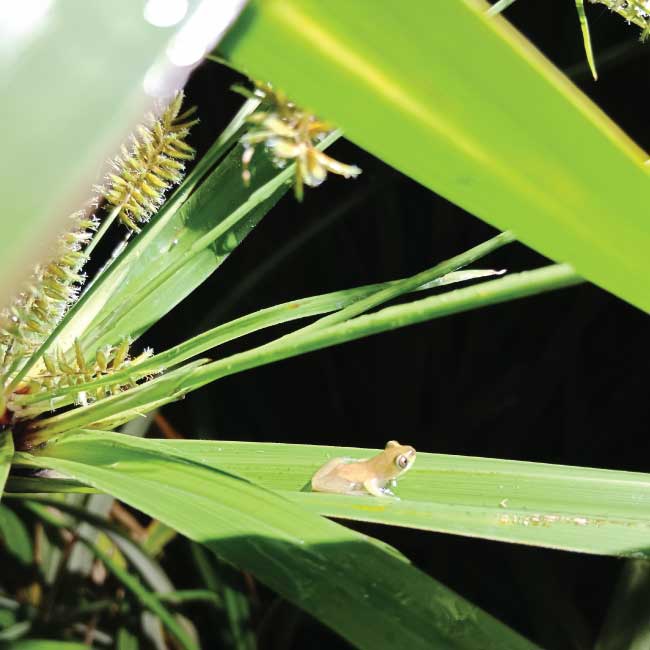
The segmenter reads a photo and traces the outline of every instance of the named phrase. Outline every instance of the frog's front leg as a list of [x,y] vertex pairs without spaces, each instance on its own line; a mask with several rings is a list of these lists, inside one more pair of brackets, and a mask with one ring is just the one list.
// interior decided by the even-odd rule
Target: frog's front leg
[[391,496],[396,498],[395,496],[388,488],[384,487],[385,481],[375,478],[365,480],[363,485],[367,492],[374,496],[381,497]]

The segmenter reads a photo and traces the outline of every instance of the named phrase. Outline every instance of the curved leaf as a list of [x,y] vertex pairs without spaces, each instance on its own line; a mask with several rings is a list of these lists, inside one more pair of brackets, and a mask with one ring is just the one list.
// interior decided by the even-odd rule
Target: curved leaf
[[459,648],[530,649],[534,646],[494,619],[422,573],[384,545],[320,517],[307,513],[304,509],[237,476],[209,467],[198,457],[172,452],[157,440],[143,440],[108,432],[89,437],[83,431],[47,445],[38,455],[20,454],[21,462],[55,470],[107,492],[171,526],[195,541],[201,542],[228,561],[245,570],[340,633],[359,648],[394,650],[395,646],[422,649],[454,647]]

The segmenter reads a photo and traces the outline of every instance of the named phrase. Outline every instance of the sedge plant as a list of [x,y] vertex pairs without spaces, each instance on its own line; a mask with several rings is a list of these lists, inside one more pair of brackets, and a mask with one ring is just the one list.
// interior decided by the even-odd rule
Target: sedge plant
[[[108,574],[121,586],[102,602],[80,597],[75,606],[90,623],[65,629],[71,644],[103,638],[98,621],[109,614],[118,624],[106,642],[135,648],[140,634],[185,648],[199,647],[196,629],[174,611],[179,602],[203,602],[221,612],[236,647],[254,647],[241,588],[233,587],[244,571],[360,648],[431,647],[534,649],[534,644],[409,563],[396,549],[329,519],[357,520],[608,555],[643,555],[647,514],[637,503],[650,489],[647,475],[509,461],[421,453],[398,502],[378,502],[376,497],[316,494],[303,489],[316,469],[332,454],[364,459],[371,450],[249,442],[166,440],[142,437],[150,418],[159,408],[219,379],[308,352],[438,318],[578,284],[582,279],[569,264],[551,264],[519,273],[467,267],[516,240],[507,230],[407,278],[296,299],[240,316],[162,350],[139,349],[140,337],[216,270],[292,186],[300,199],[306,188],[321,185],[329,172],[353,179],[362,171],[324,152],[342,133],[267,84],[256,84],[232,122],[184,178],[185,167],[195,154],[190,143],[195,110],[182,108],[182,92],[143,125],[120,152],[104,185],[72,222],[3,314],[1,349],[3,430],[0,434],[0,480],[4,490],[0,513],[0,532],[9,553],[27,567],[34,558],[49,555],[53,575],[15,596],[0,582],[1,641],[29,640],[32,627],[54,615],[61,572],[76,562],[96,585],[105,585]],[[187,539],[206,589],[177,591],[158,563],[167,544],[179,534]],[[124,228],[128,241],[93,277],[84,278],[84,265],[102,237],[116,227]],[[294,328],[240,352],[213,359],[219,346],[252,333],[290,323]],[[145,525],[132,515],[132,509],[152,518]],[[248,54],[235,48],[234,59]]]

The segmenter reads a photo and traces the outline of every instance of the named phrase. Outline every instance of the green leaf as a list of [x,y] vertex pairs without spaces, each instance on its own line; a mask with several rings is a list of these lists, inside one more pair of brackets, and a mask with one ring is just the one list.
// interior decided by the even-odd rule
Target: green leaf
[[266,79],[286,91],[293,100],[342,127],[347,138],[434,191],[502,230],[512,230],[518,239],[553,260],[570,263],[582,276],[645,310],[650,310],[646,279],[650,274],[650,229],[642,206],[650,203],[649,168],[643,166],[648,157],[504,19],[485,15],[486,4],[475,0],[394,2],[389,3],[307,0],[258,0],[251,2],[224,41],[221,50],[237,67],[257,79]]
[[21,417],[30,416],[71,404],[75,401],[80,391],[91,393],[101,386],[125,383],[161,369],[174,366],[190,358],[230,341],[261,329],[311,316],[338,310],[336,314],[303,328],[302,332],[343,321],[408,292],[420,291],[489,276],[502,275],[504,271],[478,269],[461,271],[456,270],[474,262],[513,240],[511,233],[502,233],[487,241],[411,277],[389,282],[364,286],[292,301],[261,310],[218,326],[135,365],[129,365],[122,370],[90,382],[59,387],[49,391],[15,396],[13,403],[23,407],[40,402],[40,407],[22,412]]
[[186,454],[196,455],[226,471],[232,471],[266,487],[278,490],[310,511],[337,517],[382,523],[597,554],[650,556],[650,474],[501,460],[419,453],[414,467],[396,488],[401,500],[378,500],[372,497],[357,497],[299,492],[321,464],[334,456],[368,457],[376,451],[346,448],[248,443],[165,441],[164,445],[173,449],[183,448]]
[[0,546],[4,545],[7,551],[13,555],[21,564],[28,565],[32,563],[33,559],[33,550],[30,536],[25,526],[20,518],[10,509],[0,503]]
[[147,534],[146,538],[142,541],[142,548],[150,557],[157,557],[163,550],[177,535],[176,531],[156,520],[153,520],[146,529]]
[[[236,147],[197,188],[179,208],[173,202],[170,209],[163,208],[159,214],[77,304],[56,336],[56,345],[67,351],[78,338],[84,350],[93,351],[105,344],[114,344],[127,336],[137,338],[199,285],[220,265],[286,192],[293,178],[293,165],[279,172],[267,157],[262,157],[258,164],[250,187],[245,187],[241,178],[241,147]],[[339,137],[334,133],[319,145],[324,148]]]
[[23,620],[15,623],[12,625],[0,631],[0,649],[6,647],[5,642],[10,642],[9,650],[11,650],[15,647],[14,642],[23,637],[29,632],[32,626],[30,621]]
[[592,47],[588,21],[585,13],[584,0],[575,0],[579,20],[582,34],[585,52],[594,81],[598,79],[598,76],[595,63]]
[[[492,459],[442,455],[419,452],[414,467],[400,482],[396,490],[399,500],[305,492],[312,475],[324,462],[333,457],[368,458],[379,450],[246,442],[158,440],[157,446],[171,454],[180,453],[226,472],[231,472],[280,493],[306,510],[339,518],[373,522],[596,554],[650,557],[650,474]],[[81,445],[85,439],[90,445],[104,433],[88,431],[70,435]]]
[[365,298],[362,298],[330,315],[322,318],[310,325],[301,329],[299,334],[315,329],[321,329],[325,327],[346,321],[362,314],[377,306],[385,303],[404,294],[428,285],[438,279],[489,254],[504,245],[515,240],[511,233],[505,232],[498,235],[483,243],[476,246],[465,252],[417,274],[379,289]]
[[196,457],[168,453],[160,441],[139,439],[107,432],[63,436],[59,442],[49,444],[37,455],[20,454],[21,462],[58,471],[102,490],[173,527],[186,536],[205,545],[227,561],[249,572],[273,589],[334,629],[358,647],[377,650],[401,647],[429,649],[433,647],[480,648],[533,648],[529,642],[416,569],[384,545],[313,514],[281,497],[232,474],[211,468]]
[[179,399],[187,393],[220,378],[277,361],[381,332],[484,306],[540,293],[550,290],[574,285],[582,281],[571,268],[564,265],[555,265],[528,272],[510,275],[500,279],[405,304],[386,308],[377,312],[313,331],[297,332],[262,346],[210,363],[197,362],[198,367],[183,367],[123,393],[103,399],[91,405],[33,422],[23,444],[32,446],[57,433],[91,425],[97,428],[112,428],[116,425],[168,402]]
[[11,465],[14,453],[13,438],[10,431],[0,431],[0,498],[1,500],[5,484]]

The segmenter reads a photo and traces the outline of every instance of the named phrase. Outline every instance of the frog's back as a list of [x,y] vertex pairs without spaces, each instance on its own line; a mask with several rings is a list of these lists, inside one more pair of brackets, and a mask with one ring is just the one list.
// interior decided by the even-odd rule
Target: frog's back
[[356,476],[352,476],[353,472],[347,469],[359,465],[358,461],[344,457],[341,457],[332,459],[323,465],[313,476],[311,482],[312,491],[349,494],[366,494],[362,483]]

